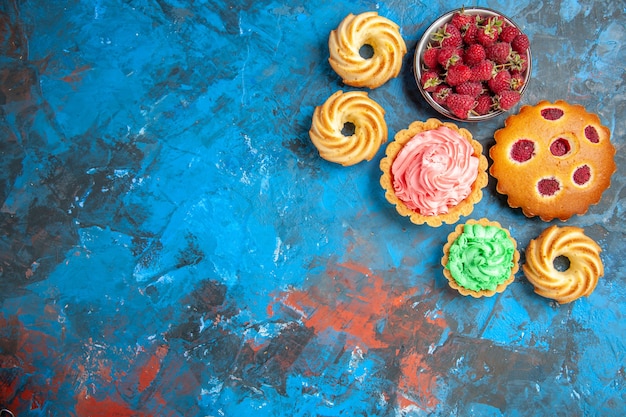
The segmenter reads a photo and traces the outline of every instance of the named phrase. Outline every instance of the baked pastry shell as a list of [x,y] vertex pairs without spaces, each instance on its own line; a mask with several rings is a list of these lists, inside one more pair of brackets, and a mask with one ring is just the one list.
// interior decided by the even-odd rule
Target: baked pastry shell
[[[451,224],[455,223],[463,216],[468,216],[473,211],[474,205],[482,199],[482,189],[486,187],[488,180],[487,168],[489,163],[482,153],[482,146],[478,141],[474,140],[472,135],[467,129],[459,128],[455,123],[443,122],[437,119],[431,118],[425,122],[415,121],[406,129],[400,131],[395,135],[394,140],[387,145],[385,156],[380,163],[380,168],[383,173],[379,181],[385,192],[385,197],[396,209],[400,215],[409,217],[411,222],[418,225],[427,224],[433,227],[439,227],[444,223]],[[445,126],[457,132],[471,144],[474,150],[474,156],[479,157],[478,176],[472,185],[470,194],[456,206],[450,207],[448,213],[430,216],[421,214],[407,207],[405,203],[396,196],[393,186],[393,176],[391,172],[391,168],[396,157],[403,147],[416,135],[425,131],[437,129],[441,126]]]
[[[447,280],[450,287],[456,290],[463,296],[470,296],[475,298],[490,297],[505,290],[507,286],[513,282],[516,274],[519,270],[520,251],[517,248],[517,243],[508,230],[504,228],[496,221],[491,221],[485,218],[482,218],[478,220],[470,219],[464,224],[459,224],[456,226],[454,231],[448,235],[448,239],[443,248],[444,255],[441,260],[441,264],[443,267],[443,273]],[[458,284],[452,275],[449,269],[446,268],[449,258],[449,251],[451,246],[455,241],[463,232],[465,224],[477,224],[484,226],[495,226],[503,230],[514,246],[513,265],[511,269],[509,278],[505,281],[497,286],[494,290],[486,290],[476,291],[465,288]]]

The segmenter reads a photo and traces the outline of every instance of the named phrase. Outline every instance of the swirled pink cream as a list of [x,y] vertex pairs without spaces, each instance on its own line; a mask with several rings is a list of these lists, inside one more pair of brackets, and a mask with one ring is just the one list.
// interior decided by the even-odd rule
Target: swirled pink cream
[[424,215],[430,216],[447,213],[450,207],[455,206],[470,194],[472,185],[478,176],[479,157],[473,156],[474,150],[470,143],[455,131],[444,125],[434,130],[430,130],[419,133],[408,141],[398,154],[393,163],[391,169],[395,194],[407,207]]

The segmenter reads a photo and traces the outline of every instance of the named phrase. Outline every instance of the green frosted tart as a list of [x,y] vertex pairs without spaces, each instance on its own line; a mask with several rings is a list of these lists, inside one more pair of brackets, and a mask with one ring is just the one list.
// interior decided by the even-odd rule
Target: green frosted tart
[[442,259],[442,265],[450,286],[464,295],[469,295],[474,297],[491,296],[502,291],[514,280],[514,276],[518,269],[519,254],[516,243],[507,230],[501,227],[499,223],[490,221],[486,219],[470,220],[465,224],[457,225],[454,232],[448,236],[448,241],[444,247],[444,255]]

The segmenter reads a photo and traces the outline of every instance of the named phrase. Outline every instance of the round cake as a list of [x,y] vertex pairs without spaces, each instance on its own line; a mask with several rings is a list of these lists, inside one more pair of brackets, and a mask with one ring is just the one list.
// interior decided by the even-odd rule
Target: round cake
[[472,212],[474,206],[482,197],[482,190],[487,184],[487,160],[482,153],[482,145],[475,140],[467,129],[459,128],[455,124],[434,119],[429,119],[425,122],[417,121],[412,123],[409,128],[398,132],[392,142],[387,146],[386,155],[380,162],[380,167],[383,173],[380,182],[385,191],[385,198],[395,206],[398,213],[409,218],[415,224],[426,224],[436,227],[444,223],[453,223]]
[[331,162],[338,163],[345,166],[350,166],[365,160],[371,160],[382,144],[387,141],[387,126],[384,118],[385,112],[381,106],[369,97],[366,92],[357,91],[349,92],[337,91],[328,98],[324,104],[315,108],[309,133],[310,139],[318,150],[321,157]]
[[[380,16],[375,12],[366,12],[358,15],[348,14],[335,30],[331,31],[328,43],[330,56],[329,63],[345,84],[356,87],[363,87],[376,88],[398,75],[402,66],[402,60],[407,51],[406,45],[399,31],[399,26],[387,18]],[[363,53],[363,47],[371,47],[372,56]]]
[[[543,231],[538,238],[531,240],[525,252],[526,260],[522,268],[526,277],[533,285],[537,294],[557,301],[562,304],[571,302],[583,296],[587,296],[593,292],[600,277],[605,273],[600,256],[601,249],[595,241],[584,234],[583,229],[571,226],[561,227],[554,225]],[[560,257],[564,257],[569,265],[562,269],[556,268],[555,263]]]
[[490,172],[497,180],[497,191],[507,196],[509,205],[514,208],[520,208],[527,217],[539,216],[542,220],[547,221],[557,218],[564,221],[573,215],[586,213],[590,205],[598,203],[604,190],[610,186],[611,175],[617,170],[614,160],[615,147],[610,143],[610,130],[601,124],[599,117],[586,111],[582,106],[569,104],[564,101],[549,102],[543,100],[534,106],[523,106],[518,114],[507,117],[505,127],[494,132],[495,145],[490,148],[490,155],[493,161]]
[[516,242],[507,230],[501,227],[500,223],[483,218],[479,220],[469,220],[464,224],[459,224],[449,236],[443,249],[444,253],[441,263],[444,268],[444,275],[447,279],[450,286],[463,295],[477,298],[485,296],[490,296],[503,291],[514,279],[515,274],[519,269],[519,260],[520,256]]

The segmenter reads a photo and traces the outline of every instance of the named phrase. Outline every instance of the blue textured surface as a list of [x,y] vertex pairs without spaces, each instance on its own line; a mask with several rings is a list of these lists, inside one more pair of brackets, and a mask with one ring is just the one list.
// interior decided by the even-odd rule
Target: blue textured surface
[[[381,151],[373,161],[346,168],[320,160],[307,136],[313,109],[338,89],[348,90],[328,65],[327,36],[347,14],[374,10],[398,23],[409,48],[401,75],[369,94],[385,108],[391,137],[414,121],[434,116],[420,96],[412,76],[412,51],[426,27],[443,12],[462,5],[458,2],[283,1],[118,0],[48,1],[6,0],[0,4],[0,173],[0,406],[20,416],[334,416],[345,415],[416,416],[622,416],[626,414],[626,333],[624,195],[626,13],[623,1],[477,1],[512,17],[530,37],[534,61],[532,79],[522,104],[563,99],[595,111],[612,131],[618,169],[600,204],[566,223],[580,226],[601,245],[605,273],[592,296],[561,306],[535,295],[521,272],[503,294],[480,300],[462,297],[448,288],[440,268],[441,247],[454,226],[415,226],[389,206],[378,183]],[[549,224],[508,208],[491,181],[472,216],[500,221],[523,248]],[[506,115],[480,124],[464,124],[487,149]]]

